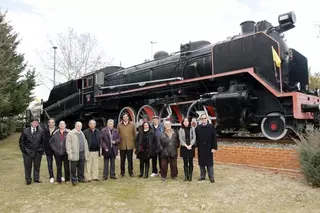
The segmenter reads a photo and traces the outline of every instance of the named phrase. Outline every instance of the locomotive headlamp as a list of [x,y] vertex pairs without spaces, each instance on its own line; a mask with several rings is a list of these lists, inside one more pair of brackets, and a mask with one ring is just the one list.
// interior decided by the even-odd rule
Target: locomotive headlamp
[[296,16],[294,12],[292,11],[287,13],[279,15],[278,18],[279,27],[278,27],[280,31],[284,32],[289,30],[295,27],[296,20]]

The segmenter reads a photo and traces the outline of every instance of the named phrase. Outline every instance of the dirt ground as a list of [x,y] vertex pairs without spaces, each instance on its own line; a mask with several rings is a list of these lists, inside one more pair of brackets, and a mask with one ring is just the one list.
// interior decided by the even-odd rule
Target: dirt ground
[[[313,189],[306,185],[303,181],[295,180],[276,174],[265,172],[258,172],[251,169],[220,165],[215,165],[216,183],[212,184],[208,181],[196,182],[200,172],[195,161],[194,181],[190,182],[183,182],[182,160],[179,159],[179,176],[177,181],[169,180],[163,183],[159,177],[145,179],[125,177],[117,180],[110,180],[91,183],[84,183],[74,187],[70,184],[50,184],[48,180],[48,174],[45,156],[42,160],[40,173],[43,183],[39,184],[25,185],[22,158],[18,145],[18,133],[0,143],[0,212],[87,212],[124,212],[128,213],[135,212],[215,212],[231,213],[244,212],[248,213],[267,212],[294,212],[305,213],[320,212],[320,189]],[[135,174],[138,174],[138,161],[134,160]],[[116,160],[116,173],[119,174],[119,160]],[[102,168],[102,158],[100,168]]]

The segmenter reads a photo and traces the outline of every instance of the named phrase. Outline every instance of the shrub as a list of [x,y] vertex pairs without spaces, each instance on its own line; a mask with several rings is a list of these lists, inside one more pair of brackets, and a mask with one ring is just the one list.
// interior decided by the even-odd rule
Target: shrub
[[16,131],[16,125],[17,123],[15,118],[11,117],[9,118],[1,118],[0,121],[0,140],[5,138],[10,135]]
[[304,176],[307,182],[314,187],[320,187],[320,133],[318,130],[317,132],[310,134],[308,137],[297,142],[298,146],[298,151],[300,159],[301,168]]

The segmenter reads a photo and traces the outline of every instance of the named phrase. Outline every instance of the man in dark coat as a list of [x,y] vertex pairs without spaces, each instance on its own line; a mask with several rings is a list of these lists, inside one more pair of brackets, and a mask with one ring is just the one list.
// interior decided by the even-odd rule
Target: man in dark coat
[[[153,177],[158,176],[157,161],[158,159],[159,167],[159,171],[161,171],[161,155],[159,147],[156,147],[155,153],[153,157],[152,155],[152,174],[149,176]],[[163,133],[164,130],[163,125],[160,124],[160,121],[158,116],[154,116],[152,117],[152,121],[153,123],[152,128],[155,134],[156,138],[161,136],[160,135]]]
[[41,183],[40,178],[40,168],[42,156],[44,152],[44,136],[43,131],[39,126],[39,120],[35,119],[33,119],[31,125],[31,127],[25,128],[22,132],[19,141],[19,146],[21,151],[23,155],[23,159],[25,172],[25,176],[26,184],[30,186],[32,179],[31,180],[32,164],[33,166],[33,181],[36,183]]
[[106,180],[108,179],[109,171],[109,161],[110,163],[110,178],[113,179],[118,179],[116,178],[115,169],[115,159],[118,154],[118,146],[120,142],[120,136],[117,129],[115,128],[114,127],[114,120],[110,118],[107,122],[107,126],[101,130],[100,139],[100,141],[102,149],[102,154],[104,157],[104,162],[103,179]]
[[50,183],[54,183],[53,163],[53,160],[54,152],[51,147],[49,142],[54,132],[58,129],[55,124],[55,120],[52,118],[51,117],[48,121],[48,127],[45,129],[44,130],[45,141],[44,142],[44,149],[46,156],[47,163],[49,175],[50,180],[49,178]]
[[206,168],[207,166],[208,175],[211,182],[214,183],[215,181],[214,177],[213,162],[213,154],[216,152],[217,148],[216,131],[215,127],[211,124],[208,124],[206,113],[200,116],[201,122],[201,124],[196,127],[196,134],[198,150],[198,161],[200,168],[200,176],[199,181],[205,180],[206,172],[205,166]]
[[83,132],[88,142],[89,152],[89,159],[86,161],[85,166],[85,171],[84,176],[85,174],[85,179],[90,182],[93,180],[95,181],[99,181],[99,163],[101,154],[100,153],[100,134],[101,134],[100,130],[96,128],[96,121],[92,119],[92,120],[89,121],[89,128],[84,131]]
[[54,132],[50,140],[50,145],[52,149],[53,150],[57,168],[57,182],[60,183],[62,182],[62,163],[64,164],[64,168],[65,182],[69,182],[70,180],[70,166],[67,153],[66,150],[66,138],[69,131],[69,130],[66,129],[66,125],[64,121],[60,121],[59,124],[59,129]]

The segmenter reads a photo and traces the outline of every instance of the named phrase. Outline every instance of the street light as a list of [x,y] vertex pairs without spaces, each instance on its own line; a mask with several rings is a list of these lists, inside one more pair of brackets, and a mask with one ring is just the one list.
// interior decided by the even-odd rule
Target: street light
[[153,44],[156,44],[158,42],[154,41],[150,41],[151,45],[151,60],[153,60]]
[[57,46],[53,46],[54,52],[54,63],[53,78],[53,84],[55,87],[56,83],[56,52]]

